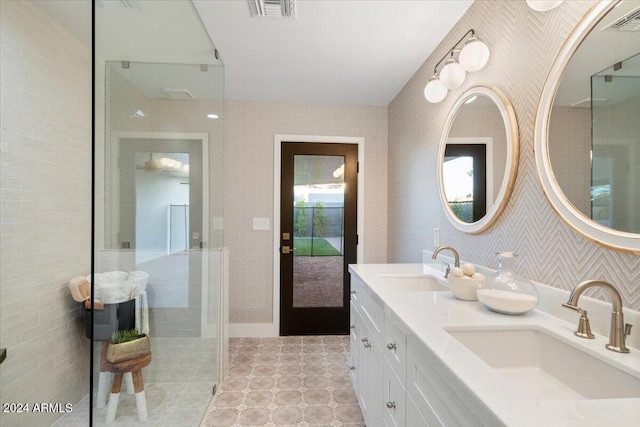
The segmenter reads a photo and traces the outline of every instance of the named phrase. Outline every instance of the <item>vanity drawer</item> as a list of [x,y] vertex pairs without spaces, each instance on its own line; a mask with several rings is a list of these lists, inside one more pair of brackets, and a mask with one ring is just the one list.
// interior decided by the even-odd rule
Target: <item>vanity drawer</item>
[[361,302],[360,298],[364,292],[365,286],[358,277],[352,274],[350,282],[351,284],[350,297],[351,303],[353,303],[357,310],[360,308]]
[[350,304],[350,336],[352,343],[353,341],[357,342],[360,332],[358,327],[358,323],[357,318],[359,315],[358,311],[353,301]]
[[400,329],[399,325],[400,325],[399,321],[395,320],[393,313],[388,313],[385,320],[384,331],[384,339],[382,345],[384,353],[391,366],[403,385],[406,384],[406,359],[407,341],[405,336]]
[[384,315],[383,304],[379,297],[368,288],[363,286],[361,291],[359,291],[358,300],[360,303],[359,312],[364,322],[370,331],[370,338],[373,338],[378,345],[382,346],[384,335]]
[[407,354],[407,392],[413,398],[420,413],[428,422],[429,426],[436,425],[449,427],[458,426],[463,427],[480,426],[481,424],[429,363],[427,357],[414,349],[410,345]]
[[358,376],[357,362],[358,358],[357,353],[353,353],[353,346],[352,349],[349,353],[347,357],[347,365],[349,368],[349,375],[354,391],[357,390],[358,379],[357,374]]
[[384,370],[383,374],[384,382],[384,405],[383,419],[386,427],[404,427],[406,416],[406,394],[405,389],[387,360],[384,362]]
[[406,400],[406,427],[437,427],[441,425],[434,413],[430,423],[425,419],[418,410],[416,405],[411,397],[407,393]]

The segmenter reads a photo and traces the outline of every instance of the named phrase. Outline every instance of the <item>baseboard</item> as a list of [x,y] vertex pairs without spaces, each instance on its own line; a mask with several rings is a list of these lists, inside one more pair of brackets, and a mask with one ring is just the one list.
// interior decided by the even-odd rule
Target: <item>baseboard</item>
[[229,323],[229,334],[230,338],[251,337],[275,337],[279,335],[273,323],[242,324]]

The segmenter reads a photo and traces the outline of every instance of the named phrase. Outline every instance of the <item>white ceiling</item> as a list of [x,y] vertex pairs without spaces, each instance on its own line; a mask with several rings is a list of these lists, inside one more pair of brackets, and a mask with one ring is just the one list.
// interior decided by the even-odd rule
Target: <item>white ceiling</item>
[[[215,64],[213,40],[225,64],[225,100],[272,101],[333,104],[388,105],[474,1],[466,0],[297,0],[295,19],[251,18],[247,0],[196,0],[192,3],[188,0],[137,0],[138,9],[129,10],[106,8],[96,8],[96,50],[101,59],[118,61],[204,64]],[[90,0],[35,0],[38,6],[84,42],[90,45],[91,35],[90,19],[91,13]],[[139,86],[149,85],[147,81],[131,82]]]
[[388,105],[473,2],[472,0],[394,0],[296,0],[296,19],[251,18],[247,0],[194,0],[194,4],[225,65],[225,99],[249,101],[272,101],[337,104]]

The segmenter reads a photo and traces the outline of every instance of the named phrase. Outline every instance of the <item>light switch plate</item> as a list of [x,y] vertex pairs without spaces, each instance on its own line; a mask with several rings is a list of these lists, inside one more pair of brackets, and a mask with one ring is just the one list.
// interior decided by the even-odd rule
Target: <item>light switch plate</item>
[[253,218],[253,230],[270,230],[270,218]]

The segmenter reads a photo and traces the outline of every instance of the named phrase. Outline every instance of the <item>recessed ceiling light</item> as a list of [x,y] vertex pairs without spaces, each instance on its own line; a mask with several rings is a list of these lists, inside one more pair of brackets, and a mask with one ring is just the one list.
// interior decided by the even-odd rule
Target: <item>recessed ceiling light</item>
[[218,115],[214,114],[208,114],[207,117],[211,119],[218,119],[219,117]]

